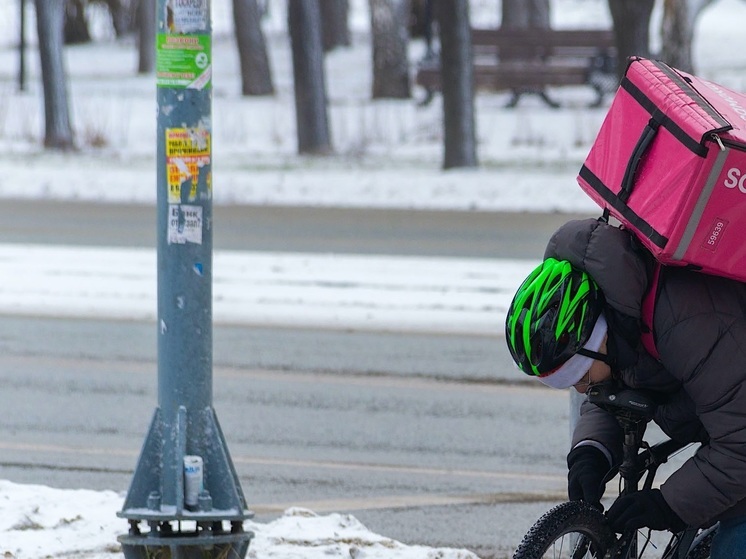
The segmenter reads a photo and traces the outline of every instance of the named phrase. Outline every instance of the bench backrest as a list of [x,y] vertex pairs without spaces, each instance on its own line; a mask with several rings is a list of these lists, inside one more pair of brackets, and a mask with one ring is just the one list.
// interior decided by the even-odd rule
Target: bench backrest
[[555,56],[578,56],[585,57],[599,54],[613,55],[615,48],[615,40],[613,31],[604,29],[542,29],[472,28],[471,33],[476,55],[492,54],[507,58],[525,58]]

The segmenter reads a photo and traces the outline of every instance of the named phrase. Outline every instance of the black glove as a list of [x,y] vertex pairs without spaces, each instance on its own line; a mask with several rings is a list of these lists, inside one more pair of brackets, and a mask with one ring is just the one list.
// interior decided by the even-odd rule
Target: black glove
[[656,530],[669,530],[673,532],[679,532],[687,526],[682,519],[672,510],[665,500],[660,490],[654,489],[646,490],[619,497],[607,513],[607,518],[615,532],[620,533],[626,530],[635,530],[643,527],[647,527]]
[[568,475],[568,496],[571,501],[582,500],[602,509],[600,501],[605,489],[604,479],[610,468],[609,461],[601,450],[592,446],[586,445],[574,448],[568,455],[567,460],[569,470]]

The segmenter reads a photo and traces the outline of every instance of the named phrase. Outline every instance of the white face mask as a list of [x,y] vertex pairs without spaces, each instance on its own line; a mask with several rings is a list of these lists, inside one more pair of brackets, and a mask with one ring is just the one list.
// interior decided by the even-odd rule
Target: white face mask
[[[562,389],[571,387],[581,380],[590,368],[594,360],[593,358],[579,354],[575,354],[557,369],[550,373],[538,377],[541,382],[550,387]],[[583,347],[590,351],[597,352],[601,346],[607,333],[608,328],[606,320],[602,312],[599,316],[589,339]]]

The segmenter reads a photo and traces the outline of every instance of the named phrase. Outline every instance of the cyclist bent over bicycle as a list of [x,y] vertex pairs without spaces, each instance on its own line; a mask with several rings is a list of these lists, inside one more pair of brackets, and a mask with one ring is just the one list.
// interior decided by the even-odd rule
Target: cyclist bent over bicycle
[[[650,356],[642,342],[641,306],[653,276],[654,257],[628,232],[600,220],[588,219],[566,223],[550,238],[543,263],[530,274],[516,292],[506,319],[506,337],[511,355],[521,370],[553,388],[574,387],[584,393],[589,385],[612,378],[632,388],[653,391],[658,401],[654,420],[671,439],[704,443],[661,487],[620,497],[606,515],[615,531],[645,527],[676,530],[689,526],[704,527],[720,520],[721,525],[712,547],[711,559],[746,558],[746,284],[677,267],[662,267],[655,297],[653,332],[659,359]],[[622,461],[622,434],[618,423],[609,413],[585,401],[568,456],[568,492],[571,500],[583,500],[600,506],[606,473]]]

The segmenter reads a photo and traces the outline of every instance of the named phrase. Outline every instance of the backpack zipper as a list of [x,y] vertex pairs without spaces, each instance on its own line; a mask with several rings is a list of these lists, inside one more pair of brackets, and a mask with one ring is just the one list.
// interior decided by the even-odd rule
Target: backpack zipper
[[725,151],[726,147],[742,151],[746,151],[746,144],[733,141],[725,138],[721,138],[718,134],[713,132],[710,136],[713,142],[717,143],[721,151]]

